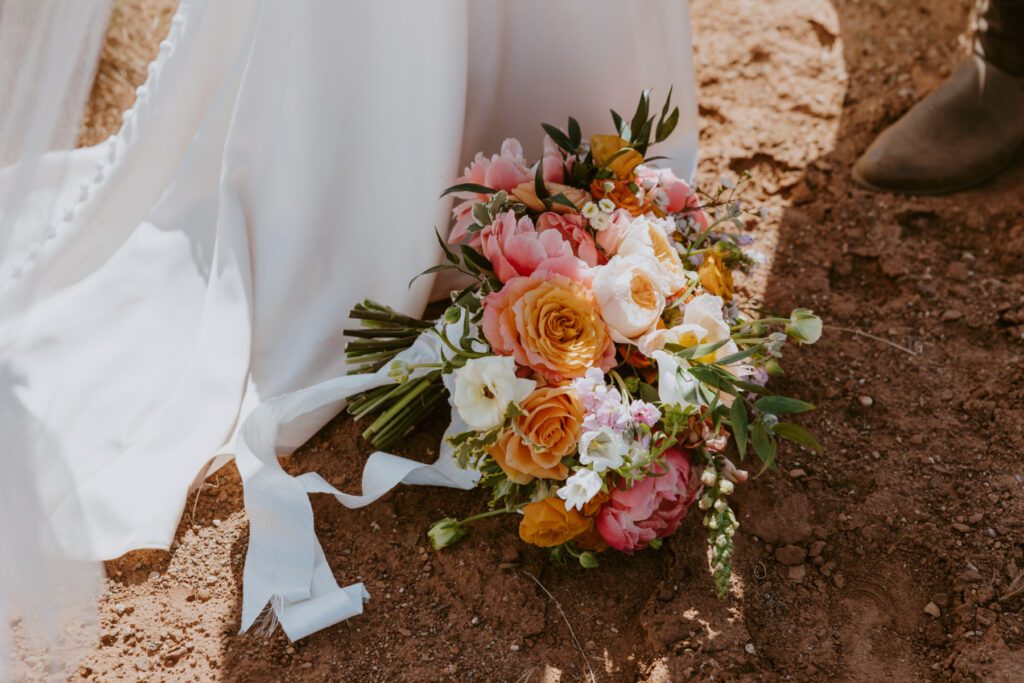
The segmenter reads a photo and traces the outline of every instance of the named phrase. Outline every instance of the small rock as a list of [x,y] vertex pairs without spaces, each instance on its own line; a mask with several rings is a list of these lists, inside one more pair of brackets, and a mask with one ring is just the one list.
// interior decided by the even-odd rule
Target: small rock
[[933,602],[929,602],[924,606],[923,611],[928,614],[935,618],[939,618],[941,615],[941,611],[939,607]]
[[806,476],[807,474],[805,470],[800,468],[795,468],[797,469],[790,470],[788,474],[791,478],[798,479]]
[[749,655],[754,655],[756,650],[754,645],[752,642],[748,642],[745,646],[745,652]]
[[156,571],[151,571],[148,576],[149,580],[154,580],[159,578],[160,576],[160,572]]
[[221,526],[221,520],[217,519],[212,520],[213,527],[217,527]]
[[931,596],[931,600],[941,608],[948,607],[950,603],[950,599],[948,593],[936,593]]
[[296,649],[292,646],[290,646],[285,649],[285,654],[294,654]]
[[471,624],[475,626],[476,625],[479,623],[479,618],[474,616],[471,620]]
[[196,592],[196,596],[200,601],[204,602],[208,600],[212,597],[212,593],[209,589],[205,587],[200,587]]
[[871,396],[863,395],[858,398],[861,405],[866,408],[872,406],[874,402],[873,398]]
[[119,616],[123,616],[125,614],[127,607],[123,604],[118,604],[113,607],[113,611]]
[[812,558],[816,558],[820,556],[826,544],[824,541],[816,541],[811,544],[809,554]]
[[135,667],[140,671],[149,671],[151,667],[149,660],[144,658],[139,658],[134,661]]
[[976,524],[983,520],[984,514],[983,512],[976,512],[969,517],[968,521],[972,524]]
[[807,552],[804,548],[794,545],[786,545],[776,549],[775,554],[777,561],[781,564],[792,567],[802,565],[807,556]]
[[970,568],[962,573],[961,578],[968,582],[977,582],[982,580],[982,575],[976,569]]
[[949,309],[942,314],[941,319],[944,322],[950,322],[958,320],[962,317],[962,313],[955,309]]
[[801,582],[806,575],[806,566],[802,565],[788,567],[788,579],[797,582]]
[[955,530],[960,533],[966,533],[971,530],[969,526],[965,524],[961,523],[954,523],[950,526]]
[[173,664],[179,659],[187,653],[187,649],[183,646],[175,649],[171,651],[164,655],[164,661],[169,664]]
[[990,627],[995,623],[996,617],[996,613],[989,609],[983,608],[979,608],[976,615],[979,626],[986,627]]
[[520,648],[521,647],[517,644],[514,644],[510,645],[510,650],[513,651],[518,651]]
[[833,582],[836,587],[842,589],[845,585],[845,577],[840,573],[836,572],[832,577]]

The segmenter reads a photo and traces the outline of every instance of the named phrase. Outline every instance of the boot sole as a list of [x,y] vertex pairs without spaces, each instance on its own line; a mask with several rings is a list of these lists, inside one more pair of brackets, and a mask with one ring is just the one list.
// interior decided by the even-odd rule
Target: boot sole
[[851,177],[855,183],[864,189],[877,193],[896,194],[912,196],[935,196],[955,193],[976,187],[992,179],[1007,167],[1014,157],[1015,149],[1007,158],[985,175],[978,178],[956,184],[934,188],[918,189],[911,189],[894,187],[888,188],[876,185],[864,179],[855,166],[851,168]]

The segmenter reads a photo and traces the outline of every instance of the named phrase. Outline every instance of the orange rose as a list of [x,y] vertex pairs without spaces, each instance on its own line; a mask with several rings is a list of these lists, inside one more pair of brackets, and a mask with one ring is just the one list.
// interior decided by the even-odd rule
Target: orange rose
[[596,366],[606,372],[615,365],[615,348],[609,332],[601,317],[594,295],[583,285],[562,276],[543,278],[530,276],[510,279],[502,289],[484,298],[483,333],[496,354],[514,356],[517,363],[535,370],[552,382],[583,376],[589,368]]
[[591,151],[596,163],[603,166],[609,159],[612,159],[606,168],[613,172],[617,178],[627,178],[631,176],[633,169],[643,161],[642,154],[632,149],[621,154],[613,159],[611,158],[622,149],[629,147],[629,143],[620,137],[612,135],[593,135],[591,139]]
[[595,524],[593,519],[588,519],[574,509],[566,509],[563,501],[557,497],[550,497],[526,505],[523,509],[524,515],[519,527],[519,535],[523,541],[542,547],[552,547],[560,545],[584,533]]
[[701,282],[705,290],[726,300],[731,300],[733,291],[733,281],[732,272],[716,254],[709,252],[704,255],[704,260],[698,271]]
[[511,195],[518,201],[523,203],[531,210],[536,212],[553,211],[559,213],[577,213],[591,198],[589,194],[583,190],[554,182],[545,182],[545,186],[551,196],[562,194],[576,206],[576,211],[560,203],[552,203],[548,207],[537,197],[535,182],[529,181],[520,184],[512,190]]
[[524,412],[516,420],[516,428],[507,430],[488,451],[510,480],[519,484],[527,484],[536,477],[563,480],[568,477],[568,470],[561,462],[561,458],[575,453],[580,435],[584,412],[576,391],[570,387],[547,386],[537,389],[519,405]]
[[[629,186],[627,180],[602,180],[598,179],[593,181],[590,188],[594,199],[608,198],[618,207],[626,210],[635,217],[643,214],[649,209],[649,203],[641,201]],[[605,189],[605,183],[612,183],[613,187],[610,191]]]
[[600,534],[596,527],[595,519],[587,518],[590,523],[587,529],[573,538],[573,542],[582,549],[597,552],[602,552],[607,549],[609,545]]

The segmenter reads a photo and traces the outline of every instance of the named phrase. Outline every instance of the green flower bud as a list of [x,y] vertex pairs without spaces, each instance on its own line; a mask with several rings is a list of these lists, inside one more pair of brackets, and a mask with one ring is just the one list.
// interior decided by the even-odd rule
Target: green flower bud
[[400,360],[395,360],[389,365],[388,376],[400,384],[403,384],[408,381],[410,375],[410,371],[407,363]]
[[813,312],[807,309],[800,308],[792,311],[790,321],[785,327],[786,334],[795,340],[804,343],[813,344],[820,338],[822,330],[822,323],[821,319],[813,314]]
[[712,252],[722,260],[727,266],[731,266],[742,257],[742,252],[739,246],[730,240],[724,239],[715,243],[712,248]]
[[785,374],[783,370],[778,362],[775,358],[771,358],[765,365],[765,368],[770,376],[781,376]]
[[427,533],[435,550],[440,550],[457,542],[467,535],[468,531],[459,521],[451,518],[444,518],[431,526]]
[[595,554],[589,551],[587,551],[580,554],[579,561],[582,567],[589,569],[597,568],[599,564]]
[[459,307],[455,306],[451,306],[445,311],[444,318],[445,322],[449,324],[455,324],[460,320],[461,316],[461,311]]

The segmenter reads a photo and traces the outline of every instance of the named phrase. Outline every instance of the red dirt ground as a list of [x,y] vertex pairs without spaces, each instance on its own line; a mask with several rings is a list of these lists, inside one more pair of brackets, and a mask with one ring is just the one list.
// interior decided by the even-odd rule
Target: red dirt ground
[[[1015,681],[1024,678],[1024,458],[1024,153],[997,180],[978,190],[941,198],[906,198],[866,193],[851,184],[848,168],[873,137],[948,75],[967,48],[970,6],[965,0],[726,0],[693,0],[692,11],[702,121],[700,179],[710,184],[721,174],[756,173],[752,203],[768,207],[767,218],[752,229],[769,263],[742,284],[741,297],[779,311],[805,304],[823,315],[829,327],[818,346],[788,350],[776,391],[813,401],[819,409],[802,421],[825,445],[824,456],[789,446],[779,455],[783,473],[742,486],[735,498],[740,517],[734,594],[725,604],[715,600],[698,515],[692,514],[664,548],[631,558],[607,554],[596,571],[550,565],[542,551],[519,543],[512,518],[486,520],[458,546],[437,554],[423,534],[436,518],[469,515],[483,505],[483,494],[403,487],[363,510],[347,511],[326,495],[313,497],[319,535],[339,582],[364,581],[373,598],[364,615],[291,645],[283,636],[237,635],[247,530],[238,475],[231,467],[210,478],[181,521],[172,553],[137,552],[108,563],[108,591],[100,601],[102,638],[78,672],[87,680],[362,681],[576,681],[592,670],[600,681],[951,680]],[[355,491],[368,449],[353,422],[339,417],[290,460],[291,472],[315,470],[339,486]],[[403,453],[429,461],[440,432],[436,430],[411,438]],[[135,2],[122,9],[153,28],[167,2]],[[153,49],[160,36],[139,31],[140,50]]]

